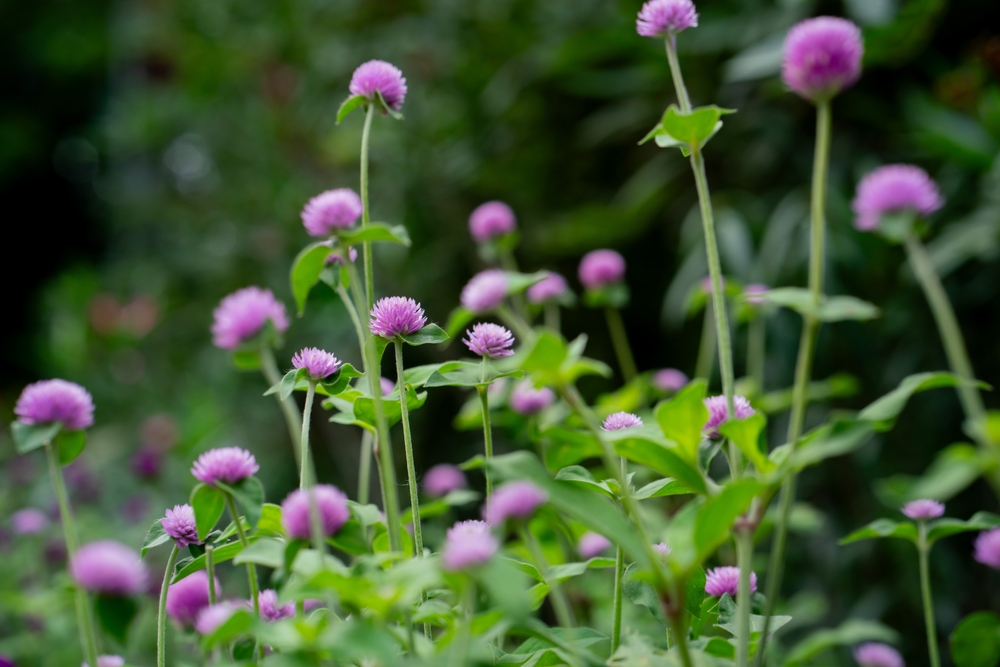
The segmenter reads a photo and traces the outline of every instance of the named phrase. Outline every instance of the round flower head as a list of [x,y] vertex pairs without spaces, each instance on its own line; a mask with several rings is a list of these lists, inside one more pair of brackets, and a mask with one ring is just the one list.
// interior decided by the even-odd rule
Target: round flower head
[[923,169],[912,165],[892,164],[877,169],[864,177],[859,184],[851,207],[855,214],[855,228],[864,231],[871,231],[878,227],[881,218],[884,214],[908,210],[923,216],[929,215],[941,208],[944,202],[936,184]]
[[491,525],[502,526],[507,519],[527,519],[534,513],[536,509],[547,501],[548,495],[532,483],[527,481],[512,481],[502,485],[495,490],[483,512],[485,521]]
[[513,232],[517,226],[516,218],[514,212],[506,203],[498,201],[490,201],[479,206],[470,214],[469,225],[470,234],[477,243],[485,243],[497,237]]
[[79,585],[90,592],[114,596],[126,596],[137,595],[146,590],[148,572],[138,553],[123,544],[113,541],[96,541],[88,544],[80,548],[71,560],[69,567],[70,574]]
[[399,69],[387,62],[379,60],[371,60],[359,66],[353,74],[349,87],[351,94],[363,96],[370,101],[376,100],[376,93],[380,93],[386,104],[395,111],[399,111],[403,104],[407,91],[406,80]]
[[332,354],[317,348],[305,348],[293,355],[292,364],[295,369],[306,369],[310,379],[316,381],[326,378],[339,370],[343,363]]
[[350,515],[346,495],[332,485],[319,484],[310,488],[308,492],[302,489],[291,492],[282,504],[282,523],[287,536],[298,539],[309,539],[311,535],[310,512],[310,499],[308,493],[313,495],[322,526],[323,534],[328,537],[336,533],[347,521]]
[[805,20],[794,26],[789,32],[785,41],[782,69],[782,78],[787,86],[803,98],[814,101],[828,99],[854,84],[860,76],[864,49],[861,31],[855,24],[845,19],[825,16]]
[[[101,655],[97,657],[97,667],[124,667],[125,663],[125,659],[123,657],[115,655]],[[83,662],[81,667],[88,667],[88,663]]]
[[674,368],[666,368],[658,371],[653,375],[652,382],[655,387],[661,391],[674,392],[678,391],[688,384],[689,380],[687,376],[679,370]]
[[887,644],[875,642],[868,642],[856,646],[853,652],[854,660],[862,667],[904,667],[905,663],[897,650]]
[[765,304],[767,300],[762,296],[769,291],[769,286],[761,284],[752,283],[745,286],[743,292],[744,301],[748,304],[758,306]]
[[481,521],[470,520],[456,523],[447,531],[446,542],[441,552],[442,566],[449,571],[456,571],[483,564],[489,561],[497,551],[499,546],[497,540],[492,534],[488,523]]
[[232,350],[249,341],[261,332],[269,320],[278,332],[284,332],[289,325],[284,305],[276,299],[271,291],[257,287],[247,287],[231,294],[223,299],[213,313],[214,321],[211,328],[214,344],[221,349]]
[[[721,395],[704,399],[704,404],[709,412],[709,418],[703,429],[704,434],[711,439],[720,437],[718,429],[722,423],[729,420],[727,399]],[[737,419],[746,419],[757,413],[750,405],[749,401],[744,396],[736,395],[733,400]]]
[[21,423],[30,425],[57,422],[61,422],[65,428],[73,430],[85,429],[93,424],[94,405],[90,394],[80,385],[62,379],[53,379],[33,383],[25,387],[17,401],[14,411]]
[[653,549],[660,557],[664,559],[668,557],[672,551],[671,547],[664,542],[661,542],[653,545]]
[[258,597],[258,602],[260,611],[260,615],[264,620],[272,622],[295,616],[295,606],[294,602],[279,604],[277,590],[267,589],[259,592]]
[[488,269],[473,276],[463,289],[460,298],[461,305],[474,314],[482,314],[493,310],[502,304],[508,293],[508,280],[505,272],[499,269]]
[[917,520],[926,520],[938,518],[944,514],[945,508],[944,504],[934,500],[928,499],[919,499],[907,503],[901,510],[903,514],[912,519]]
[[529,303],[538,304],[544,303],[560,297],[566,293],[569,288],[565,278],[559,274],[550,272],[546,277],[529,287],[526,292],[526,297]]
[[173,509],[167,509],[164,518],[160,522],[166,534],[174,539],[178,547],[182,548],[194,544],[202,544],[197,535],[196,522],[193,508],[187,504],[182,505],[175,505]]
[[373,334],[385,338],[390,339],[415,333],[425,326],[427,321],[423,310],[419,303],[410,298],[398,296],[383,298],[376,302],[371,311],[370,329]]
[[1000,570],[1000,528],[996,528],[982,532],[976,537],[974,557],[977,561],[994,569]]
[[602,425],[602,429],[606,431],[615,431],[642,426],[643,422],[637,415],[626,412],[618,412],[610,415],[605,419]]
[[259,466],[251,453],[239,447],[226,447],[211,450],[202,454],[194,463],[191,470],[192,475],[200,481],[211,486],[221,482],[232,485],[237,483],[253,475],[259,470]]
[[466,477],[460,469],[450,464],[440,464],[433,467],[426,472],[423,481],[423,487],[426,494],[433,497],[438,497],[446,495],[452,491],[467,487]]
[[[739,584],[739,568],[730,566],[725,566],[708,570],[707,575],[705,589],[706,594],[713,597],[719,597],[728,593],[732,598],[737,596]],[[756,593],[757,588],[757,582],[756,573],[750,572],[750,594]]]
[[582,558],[589,559],[598,556],[605,551],[611,546],[611,542],[605,537],[597,533],[588,531],[582,535],[578,543],[577,548],[578,552]]
[[499,325],[492,323],[477,323],[472,329],[466,331],[467,338],[462,341],[471,351],[478,355],[494,358],[510,356],[514,354],[512,347],[515,339],[510,331]]
[[639,35],[646,37],[659,37],[669,34],[675,34],[688,28],[697,27],[698,23],[698,15],[691,0],[650,0],[643,4],[636,21],[636,28]]
[[581,283],[587,290],[596,290],[619,282],[624,278],[626,267],[624,258],[618,252],[608,249],[602,249],[593,251],[585,255],[581,261],[578,271],[578,276]]
[[514,412],[525,416],[537,413],[551,406],[555,399],[555,395],[549,387],[535,388],[531,380],[523,380],[514,386],[509,398],[509,405]]
[[382,392],[383,396],[387,396],[393,393],[396,387],[395,383],[387,378],[383,377],[380,377],[380,388]]
[[15,512],[11,517],[11,523],[14,534],[25,535],[37,534],[44,531],[49,524],[49,520],[45,513],[35,508],[27,508]]
[[316,237],[328,237],[337,229],[344,229],[352,227],[361,215],[363,210],[362,202],[358,194],[348,188],[324,191],[307,202],[300,215],[304,226],[310,235]]
[[199,614],[195,622],[195,630],[200,634],[205,635],[210,634],[223,624],[240,608],[235,604],[231,602],[221,602],[204,608]]
[[[183,626],[193,626],[201,611],[209,606],[210,602],[208,576],[206,571],[200,570],[167,587],[166,610],[170,617]],[[216,596],[221,596],[221,587],[217,578],[214,583]]]

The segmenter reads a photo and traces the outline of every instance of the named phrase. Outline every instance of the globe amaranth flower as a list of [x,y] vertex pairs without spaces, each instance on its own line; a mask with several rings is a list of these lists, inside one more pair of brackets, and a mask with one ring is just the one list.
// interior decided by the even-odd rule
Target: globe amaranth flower
[[527,416],[541,411],[552,405],[555,400],[555,393],[547,387],[536,388],[531,380],[523,380],[515,385],[509,397],[510,408],[516,413]]
[[267,589],[259,592],[258,597],[258,601],[261,618],[267,621],[272,622],[295,616],[295,606],[294,602],[279,604],[277,591],[272,589]]
[[472,329],[466,331],[467,337],[462,342],[473,352],[478,355],[494,358],[510,356],[514,354],[512,347],[515,339],[512,333],[502,326],[492,323],[476,323]]
[[626,412],[618,412],[610,415],[605,419],[602,425],[602,429],[606,431],[615,431],[642,426],[643,422],[637,415]]
[[374,101],[377,93],[381,93],[382,98],[389,107],[396,111],[400,111],[408,90],[405,79],[398,68],[387,62],[379,60],[371,60],[359,66],[353,74],[349,87],[351,94],[363,96],[370,101]]
[[483,521],[470,520],[456,523],[447,532],[446,541],[441,553],[442,566],[449,571],[457,571],[484,564],[494,556],[499,547],[498,541],[491,532],[489,524]]
[[698,15],[692,0],[650,0],[644,3],[637,16],[636,29],[638,34],[645,37],[659,37],[680,32],[684,30],[698,25]]
[[581,283],[587,290],[596,290],[619,282],[624,278],[626,267],[625,261],[621,254],[613,250],[607,249],[599,249],[586,254],[581,261],[578,270],[578,276]]
[[219,481],[229,485],[236,484],[257,472],[259,467],[254,456],[246,450],[234,446],[214,449],[204,453],[194,462],[191,472],[194,477],[205,484],[213,486]]
[[[124,667],[125,663],[125,659],[121,656],[115,655],[109,655],[99,655],[97,658],[97,667]],[[86,662],[81,663],[81,667],[88,667],[88,663]]]
[[928,216],[943,207],[944,201],[936,184],[923,169],[912,165],[898,164],[890,164],[879,168],[864,177],[858,186],[856,195],[852,203],[852,209],[855,214],[855,228],[864,231],[870,231],[878,227],[881,218],[884,214],[906,211],[911,211],[922,216]]
[[[169,616],[182,626],[192,627],[202,610],[208,607],[210,603],[208,573],[202,569],[167,587],[166,610]],[[217,578],[214,583],[216,596],[221,596],[221,587]]]
[[210,634],[226,622],[239,609],[238,605],[232,602],[225,601],[204,608],[199,614],[195,622],[195,629],[199,634],[206,635]]
[[892,647],[886,644],[877,642],[868,642],[856,646],[853,651],[853,656],[856,662],[862,667],[905,667],[903,659],[898,651]]
[[535,512],[537,508],[545,503],[548,498],[547,494],[532,483],[527,481],[512,481],[504,484],[497,488],[490,498],[483,512],[484,519],[491,525],[502,526],[507,519],[527,519]]
[[611,542],[605,537],[597,533],[588,531],[582,535],[578,542],[577,551],[582,558],[589,559],[598,556],[605,551],[611,546]]
[[298,539],[309,539],[311,535],[310,510],[310,494],[314,497],[324,536],[328,537],[336,533],[348,521],[350,514],[346,495],[334,486],[321,484],[305,489],[297,490],[288,495],[282,504],[282,523],[287,536]]
[[671,547],[664,542],[660,542],[653,545],[653,549],[661,558],[665,559],[669,556],[672,551]]
[[990,530],[982,532],[976,537],[974,548],[974,556],[975,560],[994,569],[1000,570],[1000,528],[995,528]]
[[[729,420],[728,411],[728,404],[725,396],[721,395],[704,399],[704,404],[709,412],[709,418],[703,429],[704,434],[711,439],[721,437],[718,428],[722,423]],[[748,399],[743,396],[737,395],[733,397],[736,419],[746,419],[757,413],[750,405]]]
[[260,333],[267,322],[271,322],[278,332],[283,332],[288,329],[289,324],[284,305],[276,299],[271,291],[257,287],[247,287],[232,293],[223,299],[213,313],[214,321],[211,328],[214,344],[221,349],[232,350],[249,341]]
[[944,514],[945,508],[944,504],[934,500],[928,499],[919,499],[907,503],[901,510],[903,514],[912,519],[917,520],[926,520],[938,518]]
[[383,396],[387,396],[393,393],[396,387],[395,383],[387,378],[383,377],[380,377],[380,388],[382,392]]
[[429,469],[425,474],[423,480],[423,487],[426,494],[433,497],[438,497],[446,495],[452,491],[467,487],[467,481],[463,472],[455,466],[448,464],[438,464]]
[[677,369],[673,368],[667,368],[657,371],[652,378],[652,383],[657,389],[667,392],[677,392],[689,383],[689,379],[684,373]]
[[147,568],[136,551],[118,542],[108,540],[89,543],[80,548],[70,561],[69,572],[78,585],[93,593],[112,596],[128,596],[137,595],[145,591],[148,577]]
[[460,301],[463,307],[475,314],[482,314],[493,310],[502,304],[508,293],[508,279],[506,273],[499,269],[488,269],[477,274],[470,279],[461,292]]
[[[724,566],[708,570],[706,574],[706,580],[705,591],[707,595],[714,597],[720,597],[725,594],[729,594],[732,598],[737,596],[739,584],[739,568],[730,566]],[[750,572],[750,594],[756,593],[757,588],[757,578],[755,573]]]
[[328,237],[336,230],[349,228],[353,226],[361,215],[363,211],[362,201],[358,194],[347,187],[323,192],[310,199],[304,207],[300,215],[305,228],[310,235],[316,237]]
[[526,292],[526,297],[528,302],[534,304],[539,304],[549,302],[562,296],[568,292],[569,288],[567,282],[563,276],[557,273],[549,272],[546,277],[529,287]]
[[343,364],[336,356],[326,351],[314,347],[312,348],[305,348],[295,354],[292,359],[292,364],[295,369],[305,369],[311,381],[320,381],[337,372]]
[[61,422],[65,428],[72,430],[85,429],[93,424],[94,407],[91,395],[80,385],[61,379],[53,379],[33,383],[25,387],[19,397],[14,409],[19,422],[27,425]]
[[410,298],[397,296],[383,298],[376,302],[371,311],[370,329],[373,334],[388,339],[412,334],[423,328],[427,322],[424,311],[419,303]]
[[794,26],[789,32],[785,41],[782,69],[782,78],[788,87],[803,98],[814,101],[828,99],[854,84],[860,76],[864,49],[861,31],[855,24],[845,19],[825,16],[805,20]]
[[47,515],[40,510],[33,508],[26,508],[13,513],[11,516],[11,525],[14,533],[21,535],[29,535],[41,533],[49,526],[49,519]]
[[743,290],[743,298],[746,303],[755,306],[763,305],[768,301],[762,296],[769,291],[769,287],[767,285],[756,283],[752,283],[745,286]]
[[482,204],[473,211],[469,219],[469,231],[474,240],[478,243],[485,243],[495,238],[515,231],[517,227],[516,217],[512,209],[506,203],[499,201],[492,201]]
[[203,544],[198,538],[194,510],[189,504],[174,505],[172,510],[168,508],[165,513],[165,517],[159,521],[165,533],[175,540],[176,545],[181,548],[194,544]]

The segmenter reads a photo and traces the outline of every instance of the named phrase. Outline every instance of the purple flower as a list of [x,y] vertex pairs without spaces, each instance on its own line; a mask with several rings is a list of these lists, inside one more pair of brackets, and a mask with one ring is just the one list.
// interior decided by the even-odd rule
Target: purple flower
[[547,408],[553,404],[555,396],[552,390],[547,387],[536,388],[531,380],[523,380],[515,385],[509,397],[509,405],[514,412],[525,416],[534,414]]
[[165,517],[160,521],[165,533],[174,539],[178,547],[182,548],[194,544],[202,544],[197,535],[196,522],[193,508],[187,504],[173,506],[172,510],[168,508],[165,513]]
[[213,487],[219,481],[230,485],[238,483],[244,479],[253,475],[259,470],[259,466],[251,453],[239,447],[226,447],[211,450],[202,454],[194,463],[191,470],[192,475],[200,481]]
[[323,192],[309,200],[300,214],[304,226],[310,235],[316,237],[328,237],[337,229],[344,229],[352,227],[363,212],[362,202],[358,194],[347,187]]
[[578,543],[577,548],[578,552],[582,558],[589,559],[598,556],[611,546],[611,542],[605,537],[597,533],[588,531],[582,535]]
[[897,650],[887,644],[875,642],[869,642],[858,645],[853,651],[853,655],[856,662],[863,667],[904,667],[905,663]]
[[462,341],[471,351],[478,355],[494,358],[510,356],[514,354],[512,347],[515,339],[510,331],[499,325],[492,323],[476,323],[471,330],[465,331],[468,337]]
[[768,301],[762,296],[769,291],[769,287],[767,285],[755,283],[752,283],[745,286],[743,292],[744,301],[748,304],[755,306],[759,306],[764,304]]
[[380,377],[380,386],[383,396],[387,396],[393,393],[395,389],[395,383],[387,378],[383,377]]
[[276,299],[271,291],[257,287],[247,287],[231,294],[223,299],[213,313],[214,321],[211,328],[214,344],[221,349],[232,350],[249,341],[261,332],[269,320],[278,332],[284,332],[289,325],[284,305]]
[[483,512],[484,519],[491,525],[502,526],[507,519],[527,519],[534,513],[536,509],[547,501],[548,495],[532,483],[527,481],[512,481],[502,485],[495,490]]
[[982,532],[977,537],[975,543],[975,550],[974,557],[976,561],[995,569],[1000,570],[1000,528],[996,528]]
[[[125,659],[123,657],[115,655],[101,655],[97,657],[97,667],[124,667],[125,663]],[[88,663],[83,662],[81,667],[88,667]]]
[[109,540],[89,543],[79,549],[69,564],[70,574],[79,585],[90,592],[107,595],[120,596],[138,595],[146,589],[148,572],[138,553],[123,544]]
[[227,601],[206,607],[199,613],[195,623],[195,629],[199,634],[206,635],[210,634],[227,621],[240,608],[236,604]]
[[652,382],[655,387],[661,391],[674,392],[678,391],[688,384],[689,380],[687,376],[679,370],[674,368],[666,368],[658,371],[653,375]]
[[901,510],[903,514],[912,519],[917,520],[925,520],[937,518],[943,515],[945,510],[945,505],[935,500],[927,499],[919,499],[907,503]]
[[33,508],[27,508],[15,512],[11,517],[11,525],[15,534],[26,535],[38,534],[45,530],[49,524],[49,520],[45,513],[40,510]]
[[790,30],[785,41],[782,77],[787,86],[803,98],[814,101],[830,98],[854,84],[860,77],[864,47],[860,29],[853,23],[845,19],[825,16],[801,21]]
[[660,557],[665,559],[669,556],[672,551],[671,547],[664,542],[660,542],[653,545],[653,549]]
[[272,622],[295,616],[295,604],[292,602],[279,605],[277,592],[272,589],[267,589],[259,592],[258,597],[258,601],[261,618],[267,621]]
[[12,658],[5,655],[0,654],[0,667],[16,667],[16,665]]
[[566,293],[569,288],[565,278],[557,273],[549,272],[547,276],[538,282],[530,286],[526,292],[526,297],[529,303],[538,304],[544,303],[560,297]]
[[650,0],[644,3],[637,17],[636,28],[638,35],[646,37],[659,37],[669,34],[675,34],[691,27],[698,27],[698,15],[691,0]]
[[[703,429],[704,434],[711,439],[720,437],[718,429],[722,423],[729,420],[726,396],[721,395],[704,399],[704,404],[709,412],[709,418]],[[737,419],[746,419],[757,413],[750,405],[749,401],[743,396],[737,395],[733,397],[733,401]]]
[[33,383],[25,387],[17,401],[14,411],[21,423],[30,425],[57,422],[61,422],[65,428],[72,430],[85,429],[93,424],[94,405],[90,394],[80,385],[62,379],[53,379]]
[[615,431],[642,426],[643,422],[637,415],[626,412],[618,412],[610,415],[605,419],[602,425],[602,429],[606,431]]
[[855,214],[855,228],[864,231],[871,231],[878,227],[881,218],[884,214],[909,210],[925,217],[941,208],[945,202],[936,184],[923,169],[912,165],[898,164],[891,164],[879,168],[864,177],[859,184],[851,207]]
[[[732,598],[737,596],[739,584],[739,568],[730,566],[725,566],[708,570],[705,588],[706,594],[713,597],[720,597],[724,594],[729,594]],[[750,594],[756,593],[757,588],[757,582],[756,573],[750,572]]]
[[399,111],[403,104],[407,91],[406,80],[399,69],[387,62],[379,60],[371,60],[359,66],[353,74],[349,87],[351,94],[363,96],[370,101],[375,100],[376,93],[380,93],[386,104],[395,111]]
[[324,379],[341,369],[342,362],[329,352],[314,347],[312,348],[305,348],[295,354],[292,359],[293,368],[300,369],[305,368],[311,381],[318,381]]
[[[193,626],[201,611],[210,605],[208,576],[206,571],[200,570],[167,587],[166,610],[169,616],[183,626]],[[216,597],[221,595],[221,587],[217,578],[215,582]]]
[[143,479],[150,479],[156,477],[159,473],[161,469],[163,461],[163,453],[160,448],[154,445],[146,444],[137,449],[131,459],[131,467],[135,475]]
[[482,204],[473,211],[469,219],[469,229],[472,237],[478,243],[485,243],[497,237],[513,232],[517,226],[516,218],[514,212],[506,203],[499,201],[492,201]]
[[482,314],[493,310],[502,304],[508,292],[508,280],[505,272],[499,269],[488,269],[473,276],[463,289],[460,298],[461,305],[474,314]]
[[429,469],[424,475],[423,484],[424,490],[429,496],[436,497],[444,496],[454,490],[467,487],[467,479],[461,470],[455,466],[448,464],[439,464]]
[[497,540],[491,533],[489,524],[482,521],[470,520],[456,523],[447,531],[446,542],[441,552],[442,566],[449,571],[456,571],[483,564],[489,561],[497,551],[499,547]]
[[624,258],[618,252],[608,249],[599,249],[586,254],[581,261],[578,271],[578,278],[587,290],[596,290],[619,282],[624,278],[626,267]]
[[371,311],[370,329],[373,334],[388,339],[412,334],[418,331],[426,325],[427,320],[420,304],[411,298],[396,296],[383,298],[376,302]]
[[[339,489],[330,485],[321,484],[312,487],[307,491],[313,496],[322,526],[323,534],[328,537],[336,533],[348,521],[350,514],[346,496]],[[307,539],[311,538],[310,509],[310,499],[306,490],[299,489],[288,495],[282,504],[282,523],[286,533],[290,537],[298,539]]]

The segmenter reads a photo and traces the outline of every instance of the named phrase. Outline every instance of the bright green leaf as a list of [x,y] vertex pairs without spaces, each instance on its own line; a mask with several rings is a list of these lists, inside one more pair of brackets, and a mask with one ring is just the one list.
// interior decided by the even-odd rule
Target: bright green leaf
[[318,242],[308,246],[298,253],[292,264],[290,275],[291,288],[296,304],[297,311],[299,316],[303,314],[308,295],[314,286],[319,282],[320,276],[325,267],[325,261],[332,251],[330,245],[325,242]]
[[411,241],[407,229],[401,225],[395,225],[391,226],[384,223],[372,223],[366,227],[356,227],[345,230],[338,231],[338,240],[345,246],[357,245],[366,242],[387,242],[400,244],[409,248]]
[[765,488],[753,479],[742,479],[727,484],[719,494],[708,499],[698,512],[694,533],[695,546],[702,559],[714,552],[716,548],[726,540],[736,519],[748,509],[753,498]]
[[340,124],[352,111],[366,104],[367,98],[362,95],[354,95],[347,98],[341,105],[337,113],[336,120],[336,124]]
[[412,346],[417,346],[427,344],[435,344],[447,342],[450,337],[447,333],[436,324],[432,323],[427,325],[413,334],[402,336],[402,339],[408,344]]
[[190,502],[195,514],[198,539],[204,541],[218,522],[225,510],[225,494],[221,489],[203,484],[198,484],[193,490],[190,498]]
[[60,464],[64,466],[73,462],[83,451],[86,445],[86,432],[82,430],[61,430],[55,439],[54,446],[57,448]]
[[687,385],[671,399],[661,402],[656,408],[655,413],[656,419],[665,437],[677,443],[681,453],[688,462],[694,464],[697,460],[698,447],[703,438],[702,432],[709,416],[708,411],[703,402],[706,392],[706,384],[704,380],[694,380]]
[[141,548],[140,557],[144,558],[148,550],[165,543],[169,542],[171,538],[164,530],[160,519],[154,520],[145,537]]
[[915,525],[910,521],[899,522],[884,518],[873,521],[864,527],[853,532],[839,541],[840,546],[861,540],[888,537],[904,539],[916,543],[917,537],[917,530]]
[[[175,583],[198,571],[206,569],[206,556],[203,554],[195,558],[190,560],[183,564],[178,563],[178,568],[171,580],[171,584]],[[235,541],[214,549],[213,554],[213,562],[216,564],[231,560],[244,549],[241,542]],[[252,536],[249,540],[252,545],[256,538]]]
[[252,563],[275,569],[281,568],[285,561],[285,553],[286,543],[278,539],[262,537],[258,539],[234,557],[233,562],[236,565],[247,563]]
[[615,452],[631,461],[648,467],[667,477],[672,477],[696,493],[705,494],[707,490],[703,476],[697,468],[693,466],[680,456],[677,449],[669,447],[652,440],[632,437],[614,442]]
[[1000,615],[989,611],[982,611],[971,614],[962,620],[951,635],[950,642],[952,658],[956,667],[995,667],[1000,661]]
[[[775,464],[767,458],[767,452],[762,450],[762,435],[765,431],[766,419],[762,413],[757,413],[748,418],[728,421],[720,425],[719,432],[737,445],[740,449],[760,472],[768,472],[774,468]],[[767,441],[763,441],[764,447]]]
[[[863,409],[859,415],[860,419],[878,423],[880,431],[889,428],[913,394],[931,389],[945,387],[955,387],[965,384],[965,381],[952,373],[944,372],[928,372],[909,376],[902,381],[896,389],[878,399]],[[975,386],[989,389],[988,385],[976,382]]]

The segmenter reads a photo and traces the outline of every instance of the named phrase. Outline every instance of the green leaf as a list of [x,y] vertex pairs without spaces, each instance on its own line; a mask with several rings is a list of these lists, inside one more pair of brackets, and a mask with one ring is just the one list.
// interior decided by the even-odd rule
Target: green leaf
[[341,244],[348,246],[361,244],[365,242],[386,242],[399,244],[408,247],[412,244],[405,225],[390,225],[383,223],[372,223],[365,227],[359,227],[338,231],[338,238]]
[[719,432],[736,444],[760,472],[768,472],[774,468],[775,464],[767,458],[767,453],[761,449],[762,438],[766,425],[766,417],[761,413],[757,413],[746,419],[733,420],[722,423],[719,428]]
[[675,105],[671,105],[664,114],[661,120],[661,126],[666,134],[676,141],[685,143],[690,147],[701,146],[717,132],[721,115],[734,112],[731,110],[723,109],[713,105],[693,109],[690,113],[684,113]]
[[229,643],[237,637],[250,632],[254,624],[254,616],[251,611],[244,609],[237,609],[228,619],[209,634],[203,637],[202,643],[205,648],[210,648]]
[[526,274],[512,271],[506,271],[505,274],[507,278],[507,294],[514,294],[520,293],[549,276],[549,272],[545,271],[541,271],[530,274]]
[[665,626],[669,623],[663,610],[663,603],[653,587],[637,575],[637,566],[633,563],[627,567],[622,580],[622,590],[626,597],[634,604],[646,607],[655,619]]
[[558,471],[554,478],[557,480],[572,483],[582,488],[594,491],[602,494],[610,498],[615,498],[617,497],[607,483],[603,482],[597,482],[591,473],[586,469],[581,466],[571,465]]
[[667,477],[674,478],[696,493],[707,494],[707,488],[703,477],[699,470],[681,457],[677,448],[673,448],[649,439],[635,437],[621,436],[621,440],[615,437],[619,432],[609,432],[609,439],[618,439],[614,443],[615,451],[620,455],[634,462],[648,467]]
[[169,542],[171,538],[164,530],[160,519],[155,519],[151,525],[144,539],[139,557],[144,558],[148,550],[165,543]]
[[303,369],[292,369],[287,372],[278,383],[270,387],[263,395],[265,396],[278,393],[282,400],[287,399],[294,391],[300,377],[305,377],[308,372]]
[[995,667],[1000,661],[1000,615],[989,611],[982,611],[971,614],[962,620],[951,635],[950,642],[951,654],[956,667]]
[[519,378],[524,376],[523,370],[501,371],[491,363],[487,363],[485,377],[482,373],[482,363],[456,361],[443,364],[427,378],[423,385],[427,388],[445,386],[486,387],[497,379],[506,377]]
[[501,558],[493,558],[487,563],[474,571],[473,575],[492,603],[503,610],[508,619],[517,622],[526,618],[530,610],[530,604],[527,592],[527,584],[526,575],[508,560]]
[[[364,373],[360,371],[348,363],[344,363],[333,375],[327,377],[324,381],[317,384],[316,390],[317,394],[328,396],[333,396],[341,394],[350,388],[350,384],[352,379],[363,377]],[[308,380],[301,380],[296,386],[296,390],[304,390],[308,388]]]
[[243,510],[251,530],[255,530],[261,517],[264,501],[264,487],[257,477],[253,476],[246,478],[236,485],[226,485],[220,482],[218,486],[232,494],[237,502]]
[[[800,470],[832,457],[849,453],[861,447],[873,433],[873,426],[868,422],[848,420],[838,420],[831,423],[822,425],[810,432],[799,442],[799,446],[788,459],[789,465],[795,470]],[[771,460],[776,460],[782,448],[772,451]]]
[[218,488],[199,483],[193,490],[190,498],[190,502],[195,514],[197,531],[199,540],[204,541],[220,519],[225,509],[225,492]]
[[423,387],[429,377],[442,367],[454,362],[447,362],[445,363],[440,363],[424,365],[405,369],[404,374],[405,383],[415,388]]
[[690,494],[695,493],[695,491],[677,480],[669,478],[663,478],[650,483],[635,491],[631,496],[637,500],[644,500],[648,499],[668,496]]
[[403,115],[387,104],[380,91],[376,91],[375,94],[379,107],[383,113],[388,115],[396,120],[403,120]]
[[290,278],[291,288],[296,304],[298,315],[302,316],[308,296],[313,287],[319,282],[320,276],[324,269],[326,258],[333,252],[328,242],[318,242],[310,245],[300,251],[294,260],[290,272]]
[[283,535],[282,515],[282,511],[280,506],[273,504],[265,503],[262,507],[261,517],[257,529],[259,534],[269,533],[278,536]]
[[748,509],[753,498],[764,490],[764,486],[752,479],[742,479],[727,484],[718,495],[708,499],[698,512],[694,533],[695,546],[702,560],[713,552],[726,540],[736,519]]
[[1000,516],[987,512],[978,512],[966,521],[949,518],[942,518],[928,523],[928,531],[927,540],[930,545],[942,538],[965,532],[988,530],[1000,526]]
[[899,508],[908,501],[924,498],[946,501],[965,489],[977,479],[984,471],[985,463],[977,448],[965,443],[960,443],[949,446],[940,452],[924,474],[920,478],[903,475],[898,475],[878,482],[876,488],[880,500],[892,508]]
[[252,563],[275,569],[281,568],[285,561],[286,543],[278,539],[262,537],[258,539],[234,557],[233,562],[236,565],[247,563]]
[[95,612],[103,629],[120,643],[125,644],[127,640],[130,625],[137,613],[138,605],[132,598],[125,597],[98,595],[95,600]]
[[425,326],[421,329],[413,334],[401,336],[406,343],[412,346],[418,346],[426,344],[434,344],[443,343],[449,340],[450,336],[436,324],[430,323]]
[[[875,422],[880,431],[891,428],[893,422],[902,411],[908,401],[913,394],[935,388],[964,386],[968,383],[952,373],[944,372],[928,372],[909,376],[902,381],[896,389],[878,399],[863,409],[859,415],[860,419]],[[988,389],[989,385],[975,381],[972,386]]]
[[546,466],[551,470],[556,471],[584,460],[600,456],[602,450],[599,441],[588,431],[570,429],[560,426],[554,426],[544,430],[540,435],[544,448],[544,458]]
[[771,303],[792,309],[804,316],[811,316],[822,322],[833,322],[847,320],[868,320],[878,317],[880,313],[879,309],[872,304],[850,296],[822,296],[818,306],[813,304],[813,299],[809,290],[802,288],[789,288],[772,288],[761,297]]
[[[725,630],[734,636],[736,635],[737,621],[737,605],[728,594],[724,594],[719,600],[719,619],[715,626]],[[768,626],[769,634],[772,634],[792,620],[792,616],[773,615]],[[763,632],[766,617],[758,615],[751,614],[750,619],[751,636],[758,635]]]
[[451,312],[445,328],[447,334],[451,337],[455,337],[475,318],[475,314],[463,307],[459,306]]
[[697,567],[694,571],[692,575],[687,579],[685,587],[686,592],[685,597],[685,607],[689,613],[696,618],[700,618],[702,605],[706,597],[705,587],[707,579],[706,571],[701,567]]
[[[367,397],[358,397],[353,404],[353,417],[359,421],[374,427],[375,423],[374,399]],[[383,398],[382,403],[385,416],[390,427],[401,420],[401,412],[398,391]],[[414,411],[422,407],[428,397],[426,392],[417,393],[412,387],[407,387],[407,406],[409,411]]]
[[352,111],[366,104],[367,98],[361,95],[354,95],[347,98],[341,105],[337,113],[336,120],[336,124],[340,124]]
[[39,448],[51,441],[58,435],[62,428],[62,423],[58,422],[29,425],[15,420],[11,425],[11,430],[16,450],[20,454],[24,454]]
[[785,667],[792,667],[809,662],[814,658],[831,649],[840,646],[852,646],[867,641],[877,641],[885,643],[893,643],[898,641],[898,634],[890,628],[875,621],[856,619],[849,619],[834,629],[825,629],[814,632],[792,647],[785,659]]
[[860,540],[890,537],[904,539],[916,543],[918,536],[916,526],[910,521],[899,522],[884,518],[873,521],[866,526],[855,531],[839,541],[839,545],[846,545]]
[[54,445],[57,448],[60,464],[64,466],[73,462],[83,451],[86,445],[86,432],[82,430],[61,430],[55,438]]
[[255,371],[261,369],[261,362],[259,354],[256,350],[237,350],[232,353],[231,358],[234,366],[238,369],[244,371]]
[[702,433],[709,416],[708,411],[703,402],[706,392],[706,381],[696,380],[687,385],[671,399],[662,402],[656,407],[655,416],[665,437],[677,443],[681,453],[688,462],[694,464],[697,460],[698,449],[703,437]]
[[[178,562],[178,569],[173,576],[171,580],[171,585],[198,571],[206,569],[206,558],[203,553],[196,558],[190,560],[182,565]],[[244,549],[241,542],[235,541],[214,549],[213,554],[213,562],[216,564],[231,560]],[[256,538],[251,536],[249,539],[251,547]]]

